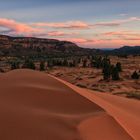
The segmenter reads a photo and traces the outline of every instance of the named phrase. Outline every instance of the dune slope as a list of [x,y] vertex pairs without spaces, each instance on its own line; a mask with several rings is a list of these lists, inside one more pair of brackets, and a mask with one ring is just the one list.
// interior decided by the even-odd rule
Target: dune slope
[[61,82],[50,76],[46,74],[30,70],[17,70],[4,74],[0,74],[0,139],[5,140],[68,140],[94,140],[92,139],[101,140],[132,140],[131,136],[126,132],[116,120],[101,107],[95,103],[78,94],[75,90]]
[[[136,140],[140,140],[140,135],[139,131],[140,127],[140,103],[138,100],[130,99],[122,97],[109,94],[97,92],[98,91],[94,91],[87,89],[82,89],[67,82],[62,80],[55,77],[54,78],[56,79],[63,83],[74,90],[77,93],[100,106],[102,108],[115,119],[132,138]],[[54,76],[50,76],[52,77]]]

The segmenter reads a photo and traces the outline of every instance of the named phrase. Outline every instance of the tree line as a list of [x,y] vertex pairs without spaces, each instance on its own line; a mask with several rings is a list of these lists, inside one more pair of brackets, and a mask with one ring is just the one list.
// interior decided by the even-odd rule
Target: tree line
[[[84,56],[86,57],[72,58],[65,58],[49,59],[45,61],[46,60],[40,60],[39,65],[39,69],[40,71],[44,71],[48,68],[51,68],[55,66],[72,67],[76,67],[80,65],[80,67],[89,67],[93,68],[102,69],[103,79],[108,81],[111,80],[120,80],[120,74],[123,70],[122,71],[122,66],[120,62],[118,62],[115,64],[111,64],[111,63],[110,59],[106,56]],[[27,68],[35,70],[36,69],[35,62],[31,59],[25,59],[21,67],[20,64],[18,61],[15,61],[11,62],[11,70],[16,69],[23,68]],[[131,76],[132,79],[139,79],[140,76],[138,72],[136,71],[134,71]]]

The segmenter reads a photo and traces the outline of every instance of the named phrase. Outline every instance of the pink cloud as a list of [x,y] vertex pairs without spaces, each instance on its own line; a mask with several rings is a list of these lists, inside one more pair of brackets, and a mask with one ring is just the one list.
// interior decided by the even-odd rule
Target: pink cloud
[[48,35],[51,36],[63,36],[67,35],[63,32],[57,31],[51,31],[53,32],[48,32]]
[[140,40],[140,33],[132,31],[116,31],[112,32],[109,32],[102,34],[110,37],[115,37],[120,39],[129,40]]
[[[125,39],[91,39],[75,38],[66,38],[68,39],[64,39],[75,43],[76,43],[80,46],[82,47],[89,48],[109,48],[120,47],[126,45],[131,45],[133,46],[138,45],[140,44],[140,40],[137,40],[136,38],[135,43],[133,39],[131,40],[127,39],[129,40]],[[63,38],[62,40],[64,40]]]
[[135,42],[132,40],[117,39],[109,39],[111,40],[107,39],[98,39],[96,40],[95,38],[94,40],[89,42],[87,40],[87,42],[82,44],[82,43],[78,45],[85,47],[98,48],[113,48],[117,47],[115,48],[127,45],[133,45],[131,46],[140,45],[140,41],[139,40],[135,40]]
[[65,36],[76,35],[78,33],[67,33],[59,31],[50,31],[52,32],[48,32],[47,35],[50,36]]
[[107,22],[100,22],[96,24],[92,25],[95,26],[120,26],[122,24],[136,21],[140,21],[140,18],[138,17],[131,17],[127,19],[116,20]]
[[13,20],[9,19],[0,18],[0,27],[3,27],[9,29],[12,33],[21,34],[26,34],[24,33],[29,34],[36,32],[41,32],[42,30],[41,29],[37,29],[30,26],[26,24],[17,22]]
[[108,35],[110,36],[111,35],[127,35],[140,36],[140,33],[139,33],[132,31],[116,31],[112,32],[107,32],[103,34]]
[[123,24],[136,21],[140,21],[140,18],[138,17],[129,17],[131,18],[117,20],[105,22],[89,23],[88,23],[81,21],[75,21],[59,22],[54,23],[48,22],[44,22],[34,23],[31,25],[38,27],[45,27],[58,28],[73,29],[88,29],[102,26],[106,26],[110,27],[115,26],[119,26]]
[[67,40],[75,43],[82,44],[87,42],[87,39],[79,38],[68,38],[64,39],[64,38],[60,40]]
[[[76,43],[80,46],[91,47],[102,47],[100,46],[109,47],[113,46],[132,45],[139,45],[140,43],[140,33],[132,31],[120,31],[108,32],[101,34],[100,34],[93,39],[87,39],[86,33],[80,35],[80,31],[79,34],[71,32],[71,29],[90,29],[95,27],[114,26],[118,26],[125,23],[136,21],[140,21],[140,18],[136,17],[132,17],[127,19],[118,20],[107,22],[101,22],[94,24],[87,23],[80,21],[75,21],[60,23],[35,23],[31,24],[21,23],[14,20],[0,18],[0,27],[4,27],[6,34],[22,35],[27,36],[42,37],[44,38],[51,37],[62,40],[66,40],[71,41]],[[41,27],[49,27],[57,29],[52,31],[51,32],[52,29],[49,30],[49,32],[47,32],[47,29]],[[65,28],[69,29],[69,32],[64,32],[59,30],[62,28],[65,29]],[[81,35],[81,39],[80,37]]]
[[[45,33],[45,29],[43,28],[43,29],[40,27],[45,27],[58,28],[77,29],[87,29],[103,26],[120,26],[122,24],[134,21],[140,21],[140,18],[138,17],[131,17],[127,19],[116,20],[107,22],[100,22],[93,24],[88,23],[81,21],[72,21],[56,23],[47,23],[49,22],[42,23],[38,23],[28,24],[16,22],[15,20],[0,18],[0,27],[4,27],[8,29],[8,31],[13,33],[20,34],[29,34],[29,35],[33,33],[35,34]],[[67,35],[63,33],[59,31],[60,32],[56,31],[55,32],[51,31],[53,32],[47,33],[51,36],[58,36]]]
[[[3,30],[2,28],[1,33],[5,33],[9,35],[19,35],[28,36],[41,37],[45,37],[49,36],[54,37],[59,36],[57,37],[62,36],[68,36],[75,35],[78,33],[73,33],[69,32],[67,33],[60,31],[53,31],[47,32],[46,29],[38,28],[36,28],[30,25],[31,24],[20,23],[14,20],[8,19],[6,19],[0,18],[0,27],[3,27],[7,29]],[[61,27],[58,23],[58,25],[57,24],[52,26],[56,27],[57,26]],[[76,23],[75,26],[76,28]],[[82,26],[81,24],[80,26]],[[77,24],[78,26],[78,23]]]
[[32,24],[35,26],[44,27],[48,26],[46,27],[57,28],[62,28],[77,29],[86,29],[90,27],[90,25],[84,22],[80,21],[69,21],[67,22],[53,23],[47,23],[49,22],[41,23],[36,23]]

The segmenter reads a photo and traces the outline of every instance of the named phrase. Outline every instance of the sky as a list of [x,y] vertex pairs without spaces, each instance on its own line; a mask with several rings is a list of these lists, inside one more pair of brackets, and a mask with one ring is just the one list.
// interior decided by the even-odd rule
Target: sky
[[0,34],[14,36],[38,37],[41,38],[51,38],[55,39],[71,41],[77,43],[80,47],[95,48],[117,48],[126,45],[134,46],[136,45],[140,45],[140,0],[23,0],[0,0]]

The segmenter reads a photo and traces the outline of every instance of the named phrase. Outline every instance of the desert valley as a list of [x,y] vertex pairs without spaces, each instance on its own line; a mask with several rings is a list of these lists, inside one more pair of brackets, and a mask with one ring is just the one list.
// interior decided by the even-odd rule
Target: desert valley
[[[91,89],[91,90],[103,92],[115,95],[123,96],[131,98],[140,99],[140,54],[140,46],[132,47],[127,46],[119,49],[110,50],[108,51],[96,49],[87,49],[79,47],[74,43],[66,41],[62,41],[50,39],[26,38],[20,38],[16,37],[14,38],[7,36],[1,36],[1,46],[0,50],[1,54],[0,61],[0,68],[1,72],[7,72],[16,69],[22,69],[27,68],[42,71],[53,75],[80,87],[85,88]],[[115,66],[116,64],[118,68],[118,72],[115,72]]]
[[20,0],[2,0],[0,6],[0,140],[140,140],[140,48],[140,0],[77,0]]
[[139,121],[140,105],[139,101],[124,98],[110,95],[106,95],[98,92],[94,92],[80,88],[46,74],[31,70],[16,70],[0,75],[0,101],[1,105],[0,110],[1,114],[0,119],[1,124],[0,131],[0,138],[6,140],[17,140],[21,139],[32,140],[46,139],[53,140],[85,140],[102,139],[113,140],[127,140],[138,139],[140,138],[139,131],[139,127],[140,123]]
[[[131,98],[140,99],[140,79],[132,79],[131,76],[135,70],[140,74],[139,69],[140,71],[140,56],[134,56],[136,57],[130,56],[127,58],[122,58],[115,56],[110,56],[112,64],[117,64],[115,63],[119,62],[122,64],[122,68],[123,70],[120,74],[120,80],[115,81],[113,80],[107,81],[103,80],[103,76],[102,69],[98,69],[94,67],[90,68],[85,68],[81,67],[73,68],[59,67],[55,67],[49,70],[48,72],[53,75],[69,82],[73,84],[83,88],[87,88],[92,90],[97,91],[104,93],[108,93],[110,94],[123,96]],[[134,94],[134,98],[133,96]],[[136,94],[136,98],[135,96]]]
[[[21,41],[14,44],[10,40],[8,45],[4,39],[0,40],[3,45],[0,49],[1,53],[0,62],[0,68],[1,72],[0,77],[0,91],[1,106],[0,111],[2,115],[0,118],[1,119],[0,138],[7,140],[17,140],[21,139],[32,140],[46,139],[53,140],[91,140],[95,139],[100,140],[104,139],[111,140],[130,140],[134,139],[139,140],[140,137],[139,132],[140,123],[139,119],[140,113],[140,62],[139,47],[124,47],[117,50],[107,51],[80,48],[74,43],[65,41],[61,42],[54,40],[40,39],[42,43],[36,38],[16,38],[16,41]],[[103,131],[101,136],[100,132],[101,128]],[[42,46],[43,41],[43,48],[38,46]],[[133,51],[128,51],[133,48]],[[125,50],[122,54],[122,49]],[[64,44],[61,47],[60,44]]]

